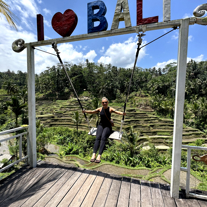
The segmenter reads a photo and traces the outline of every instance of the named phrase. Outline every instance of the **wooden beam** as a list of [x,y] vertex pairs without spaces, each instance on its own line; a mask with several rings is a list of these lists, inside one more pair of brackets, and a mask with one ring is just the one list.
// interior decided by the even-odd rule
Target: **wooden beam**
[[[93,39],[107,37],[120,35],[129,34],[135,33],[142,32],[142,27],[144,26],[146,29],[146,31],[150,31],[162,29],[172,28],[176,26],[179,27],[180,25],[180,21],[182,20],[175,20],[167,22],[162,22],[144,25],[137,26],[126,28],[117,29],[115,30],[111,30],[94,33],[85,34],[67,37],[62,38],[52,39],[41,41],[29,43],[31,44],[31,46],[37,47],[40,46],[50,45],[54,42],[61,43],[73,42],[78,41]],[[190,18],[190,25],[192,25],[196,23],[196,18],[192,17],[194,18]],[[28,43],[27,44],[24,45],[27,45]]]

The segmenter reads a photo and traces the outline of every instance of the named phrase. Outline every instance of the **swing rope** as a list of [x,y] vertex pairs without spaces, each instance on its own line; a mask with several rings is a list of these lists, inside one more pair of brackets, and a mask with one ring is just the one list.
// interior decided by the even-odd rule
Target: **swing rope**
[[[126,94],[126,99],[124,105],[124,113],[126,112],[126,107],[128,99],[130,92],[131,85],[134,73],[136,67],[137,59],[138,61],[139,52],[141,49],[152,43],[166,35],[177,29],[177,27],[173,27],[173,29],[157,38],[150,42],[146,44],[141,47],[140,47],[142,43],[142,37],[146,35],[143,33],[138,33],[138,41],[137,45],[138,45],[135,57],[135,60],[133,68],[130,79],[129,84],[128,90]],[[57,56],[61,64],[68,79],[72,87],[77,99],[80,106],[83,112],[83,108],[79,98],[71,80],[68,74],[60,57],[60,53],[57,48],[57,44],[58,43],[54,42],[52,43],[52,47],[55,51],[57,55],[51,53],[38,49],[36,50],[39,50],[46,53]],[[120,132],[119,134],[119,138],[121,135],[121,133],[124,121],[124,114],[123,116],[121,122]],[[91,127],[86,115],[84,111],[84,115],[87,122],[89,129]],[[37,48],[33,48],[35,49]]]
[[[177,29],[177,25],[176,27],[173,27],[173,29],[166,33],[162,35],[157,38],[146,44],[141,47],[140,47],[142,43],[142,37],[146,35],[143,33],[138,33],[138,37],[139,37],[137,45],[138,45],[135,57],[135,60],[130,80],[128,90],[126,94],[126,98],[124,106],[124,113],[126,112],[126,107],[128,99],[130,92],[131,85],[134,73],[136,67],[137,59],[138,61],[139,52],[141,49],[152,43],[168,34]],[[120,134],[121,134],[122,129],[124,121],[124,114],[123,116],[121,121]]]
[[[52,45],[52,47],[55,51],[59,60],[59,61],[61,64],[68,79],[72,87],[77,99],[80,106],[83,112],[83,107],[78,96],[76,91],[70,78],[63,63],[61,58],[59,54],[60,54],[60,53],[57,47],[57,43],[55,42],[53,42]],[[90,125],[89,121],[84,111],[84,115],[86,120],[88,124],[88,127],[91,128],[92,128]]]
[[[133,68],[131,75],[131,76],[128,89],[126,96],[126,98],[124,106],[124,113],[126,110],[126,106],[128,99],[128,98],[130,91],[132,81],[134,73],[136,67],[137,59],[138,61],[139,52],[141,49],[152,43],[166,35],[177,29],[177,27],[174,27],[173,29],[166,33],[162,35],[157,38],[146,44],[141,47],[140,47],[142,43],[142,37],[146,35],[142,33],[140,34],[139,32],[138,37],[139,37],[137,45],[138,45],[135,57],[135,60]],[[123,115],[122,121],[124,121],[124,117]]]

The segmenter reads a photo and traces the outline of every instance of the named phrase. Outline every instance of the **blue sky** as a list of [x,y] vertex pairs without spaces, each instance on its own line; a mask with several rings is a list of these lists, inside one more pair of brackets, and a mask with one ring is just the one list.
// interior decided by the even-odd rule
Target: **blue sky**
[[[93,1],[86,0],[5,0],[11,7],[12,12],[17,16],[17,21],[18,31],[16,31],[7,24],[4,17],[0,18],[0,62],[1,64],[0,71],[6,71],[9,69],[16,72],[19,70],[26,72],[26,49],[21,53],[16,53],[12,51],[11,46],[13,41],[19,38],[24,39],[26,43],[37,41],[36,15],[41,13],[44,17],[44,25],[45,39],[51,39],[62,37],[54,31],[51,25],[51,20],[55,13],[59,12],[64,13],[64,10],[71,9],[78,15],[78,23],[76,28],[72,35],[87,34],[87,3]],[[118,36],[61,44],[58,45],[63,60],[72,63],[82,63],[87,59],[96,63],[102,62],[106,64],[110,63],[115,66],[128,68],[133,66],[137,40],[136,34]],[[173,62],[177,60],[178,42],[178,30],[177,30],[143,49],[140,53],[140,57],[138,61],[137,66],[144,68],[157,67],[163,67],[168,63]],[[199,25],[190,26],[189,37],[188,60],[193,59],[197,61],[206,60],[207,56],[206,45],[207,47],[206,38],[207,27]],[[171,5],[171,20],[180,19],[193,16],[193,10],[199,5],[206,3],[204,0],[172,0]],[[143,0],[143,18],[155,16],[159,16],[159,22],[163,22],[163,0]],[[36,51],[35,52],[35,65],[36,73],[40,73],[49,67],[58,63],[58,58]],[[108,30],[110,30],[112,23],[117,0],[103,0],[107,8],[106,18],[108,22]],[[144,39],[144,43],[148,42],[170,30],[170,29],[161,30],[146,32]],[[132,26],[136,26],[136,0],[128,0],[129,4],[130,14]],[[54,52],[50,46],[46,46],[41,48],[50,52]],[[124,22],[120,22],[119,28],[125,28]]]

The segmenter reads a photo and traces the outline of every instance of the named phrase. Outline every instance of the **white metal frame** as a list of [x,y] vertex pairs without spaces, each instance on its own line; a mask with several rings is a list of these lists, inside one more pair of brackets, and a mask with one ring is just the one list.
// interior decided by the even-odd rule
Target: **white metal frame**
[[178,59],[177,66],[177,77],[176,88],[175,109],[174,120],[173,141],[173,150],[172,161],[171,182],[171,193],[170,191],[171,197],[179,198],[180,171],[181,157],[182,136],[183,130],[183,113],[184,109],[185,93],[185,81],[186,77],[187,57],[188,43],[189,23],[189,19],[184,19],[179,22],[181,23],[179,37]]
[[179,189],[180,171],[181,149],[182,142],[183,112],[184,105],[185,85],[186,68],[187,62],[187,57],[188,35],[189,26],[197,23],[198,19],[194,17],[188,18],[179,20],[175,20],[166,22],[162,22],[132,27],[94,33],[79,35],[68,37],[63,38],[51,39],[43,41],[34,42],[25,44],[27,48],[28,76],[28,96],[29,104],[28,102],[29,114],[29,123],[30,143],[29,141],[30,148],[30,152],[29,156],[30,166],[36,167],[36,140],[35,99],[35,83],[34,60],[34,51],[33,47],[43,46],[48,45],[52,45],[53,42],[62,43],[93,39],[112,36],[135,33],[150,31],[154,30],[170,28],[175,27],[180,27],[178,58],[177,88],[176,91],[175,112],[174,129],[174,141],[172,170],[171,181],[171,196],[175,198],[179,198]]
[[207,151],[207,148],[206,147],[190,146],[186,145],[182,145],[182,148],[187,149],[187,168],[181,167],[180,170],[183,171],[187,172],[186,181],[186,197],[192,197],[196,198],[205,199],[207,200],[207,196],[199,195],[194,193],[190,193],[190,175],[191,159],[191,150],[194,149],[199,150],[203,150]]
[[[171,0],[163,0],[163,22],[154,23],[145,25],[141,25],[132,27],[111,30],[94,33],[84,34],[79,35],[41,41],[27,43],[22,46],[23,48],[27,47],[27,61],[28,83],[28,99],[29,121],[29,154],[29,163],[31,167],[36,167],[37,162],[36,147],[36,125],[35,102],[35,78],[34,55],[34,47],[36,47],[48,45],[52,45],[53,42],[60,43],[64,43],[100,38],[128,34],[143,32],[176,27],[180,27],[179,42],[178,55],[177,78],[176,90],[175,111],[173,141],[172,169],[171,182],[171,192],[170,190],[171,197],[178,198],[179,196],[180,167],[181,159],[182,134],[183,126],[183,114],[185,94],[185,83],[186,73],[187,57],[188,39],[189,25],[199,24],[202,25],[207,25],[207,17],[201,18],[197,18],[195,17],[170,21],[171,16],[170,12],[171,8]],[[201,8],[197,10],[199,14]]]
[[[26,132],[24,132],[7,138],[3,139],[0,140],[0,143],[19,137],[19,160],[16,161],[12,163],[1,169],[0,168],[0,173],[6,170],[22,161],[28,158],[28,155],[24,157],[22,157],[22,137],[23,135],[27,135],[27,143],[29,143],[28,141],[29,137],[28,135],[28,131]],[[1,132],[0,131],[0,135],[10,134],[11,133],[19,131],[25,129],[27,129],[27,127],[19,127],[17,128],[13,128],[15,129],[8,130]],[[29,152],[29,150],[27,147],[27,152]]]

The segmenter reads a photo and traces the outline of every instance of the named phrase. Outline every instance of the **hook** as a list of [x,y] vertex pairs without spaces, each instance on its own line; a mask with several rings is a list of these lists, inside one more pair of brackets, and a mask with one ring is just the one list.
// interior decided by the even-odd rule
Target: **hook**
[[57,47],[57,42],[52,42],[52,47],[56,52],[58,56],[60,53]]

